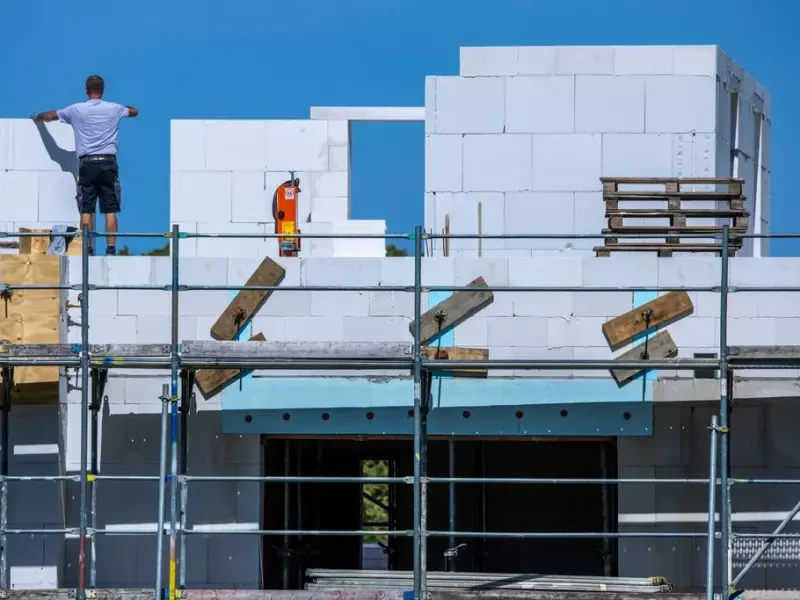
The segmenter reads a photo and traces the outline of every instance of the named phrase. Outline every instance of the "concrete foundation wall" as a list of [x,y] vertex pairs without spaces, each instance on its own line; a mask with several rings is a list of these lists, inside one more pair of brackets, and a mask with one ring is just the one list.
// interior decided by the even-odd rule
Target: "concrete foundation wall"
[[[461,48],[461,76],[431,76],[426,79],[426,229],[441,233],[448,217],[452,233],[478,233],[478,205],[481,204],[483,234],[515,233],[542,234],[556,233],[599,234],[606,224],[599,177],[744,177],[751,233],[769,230],[769,179],[770,99],[763,87],[715,46],[613,47],[561,47]],[[488,240],[483,243],[483,256],[529,256],[556,250],[587,254],[601,240]],[[451,254],[476,255],[476,240],[452,240]],[[768,244],[760,241],[757,249],[746,243],[742,256],[768,256]],[[732,98],[738,99],[732,115]]]

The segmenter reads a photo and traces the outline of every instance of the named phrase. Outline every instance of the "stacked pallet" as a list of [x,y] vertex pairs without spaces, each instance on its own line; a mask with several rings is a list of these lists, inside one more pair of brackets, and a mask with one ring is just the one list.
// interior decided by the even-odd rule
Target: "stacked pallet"
[[[602,178],[603,191],[608,227],[601,231],[606,236],[605,244],[594,248],[597,256],[608,256],[613,252],[655,252],[660,256],[671,256],[675,252],[708,253],[721,254],[721,234],[725,224],[729,225],[729,255],[733,257],[742,246],[742,239],[735,236],[746,233],[749,214],[744,210],[743,180],[727,178]],[[637,240],[635,236],[648,236]],[[710,240],[699,236],[709,236]]]

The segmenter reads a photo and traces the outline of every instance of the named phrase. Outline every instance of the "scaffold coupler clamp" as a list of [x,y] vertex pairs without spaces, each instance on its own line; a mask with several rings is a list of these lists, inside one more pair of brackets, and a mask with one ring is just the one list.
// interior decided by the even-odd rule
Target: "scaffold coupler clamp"
[[467,543],[462,543],[446,550],[445,549],[444,556],[446,558],[456,558],[461,550],[465,550],[467,547]]

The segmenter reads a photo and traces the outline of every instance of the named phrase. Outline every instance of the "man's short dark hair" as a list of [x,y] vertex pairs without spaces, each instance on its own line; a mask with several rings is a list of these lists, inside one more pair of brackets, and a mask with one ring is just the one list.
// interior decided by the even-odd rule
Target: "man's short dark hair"
[[103,95],[104,91],[104,82],[103,78],[97,75],[92,75],[87,78],[86,83],[86,88],[87,92],[99,94]]

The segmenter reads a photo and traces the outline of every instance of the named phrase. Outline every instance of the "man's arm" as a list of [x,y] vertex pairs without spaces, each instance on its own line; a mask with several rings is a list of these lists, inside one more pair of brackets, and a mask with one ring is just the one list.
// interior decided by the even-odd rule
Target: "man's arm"
[[59,119],[57,111],[46,111],[41,113],[35,114],[32,117],[34,121],[41,122],[48,122],[55,121]]
[[134,107],[130,106],[126,106],[126,107],[128,111],[128,116],[132,118],[137,116],[139,115],[139,111]]

